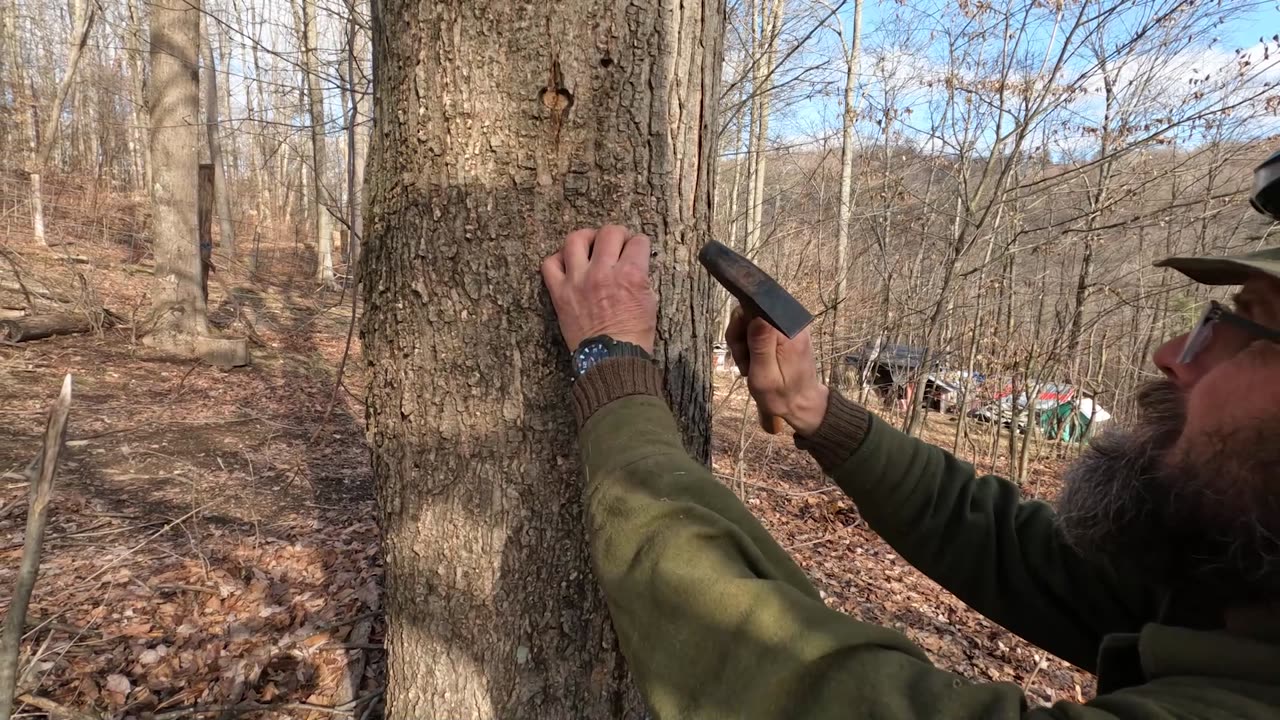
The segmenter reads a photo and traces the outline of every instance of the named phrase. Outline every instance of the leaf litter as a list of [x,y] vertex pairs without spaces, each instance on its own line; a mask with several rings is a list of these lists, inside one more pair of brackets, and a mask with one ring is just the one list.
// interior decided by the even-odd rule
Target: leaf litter
[[[348,363],[342,391],[319,441],[307,442],[325,413],[345,338],[346,318],[339,302],[310,300],[284,287],[259,285],[230,288],[214,285],[212,323],[232,328],[249,319],[258,340],[253,368],[230,373],[146,355],[121,329],[0,349],[0,574],[0,588],[11,587],[21,548],[26,499],[21,471],[30,457],[57,377],[72,371],[78,384],[66,462],[59,477],[45,553],[24,642],[25,689],[64,706],[114,718],[217,717],[212,710],[233,706],[236,717],[263,718],[330,718],[320,709],[344,702],[354,716],[375,717],[385,679],[379,540],[360,402],[365,381],[362,362]],[[832,608],[904,632],[940,666],[970,679],[1018,683],[1034,705],[1082,699],[1093,692],[1092,676],[1022,641],[985,619],[908,565],[863,523],[854,504],[822,477],[815,464],[786,437],[766,436],[747,418],[744,482],[732,480],[744,411],[743,392],[717,388],[713,467],[801,564]],[[147,276],[105,272],[94,279],[109,306],[145,294]],[[1052,497],[1061,462],[1034,462],[1035,487]],[[929,439],[947,447],[946,421]],[[44,267],[51,287],[64,267]],[[359,643],[349,638],[365,622]]]

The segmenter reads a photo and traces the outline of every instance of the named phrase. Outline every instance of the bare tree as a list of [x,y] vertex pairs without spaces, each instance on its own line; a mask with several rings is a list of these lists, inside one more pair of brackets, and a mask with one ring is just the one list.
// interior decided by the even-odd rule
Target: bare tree
[[219,224],[220,241],[228,257],[235,258],[235,242],[228,185],[220,137],[219,116],[218,72],[214,58],[212,36],[209,30],[206,15],[202,12],[201,52],[204,69],[205,111],[206,115],[207,140],[210,158],[214,174],[214,193]]
[[152,78],[149,97],[150,140],[154,182],[152,189],[154,252],[156,261],[152,299],[153,329],[147,337],[152,344],[171,349],[189,349],[195,337],[207,335],[205,299],[201,291],[202,262],[198,240],[197,203],[199,117],[199,22],[202,8],[192,0],[159,0],[151,5],[150,55]]
[[388,717],[638,718],[642,715],[587,565],[567,395],[567,364],[535,269],[575,226],[613,221],[652,235],[660,250],[655,282],[662,290],[657,349],[670,399],[694,456],[708,457],[709,281],[694,263],[711,220],[721,32],[718,3],[621,5],[585,0],[552,3],[492,2],[478,15],[465,4],[379,0],[374,6],[377,123],[370,153],[367,229],[361,283],[366,304],[361,333],[373,376],[368,408],[386,549],[389,664]]
[[[852,251],[850,234],[854,203],[856,144],[855,132],[858,110],[857,89],[861,55],[861,34],[862,0],[854,0],[851,23],[847,38],[842,23],[837,23],[836,28],[845,52],[845,78],[841,114],[842,118],[839,199],[839,213],[837,222],[835,244],[836,248],[835,291],[828,321],[833,340],[840,335],[840,307],[847,297],[849,257]],[[843,362],[832,363],[831,383],[838,387],[843,377]]]
[[144,189],[149,193],[152,185],[150,147],[147,126],[147,108],[145,87],[144,56],[141,45],[144,23],[139,0],[127,0],[128,25],[125,32],[130,82],[133,127],[130,133],[130,142],[134,147],[137,183],[140,189]]
[[317,245],[317,281],[325,286],[332,286],[334,282],[331,224],[325,186],[326,155],[325,140],[325,118],[324,99],[317,53],[319,34],[317,12],[315,0],[297,0],[296,6],[299,19],[298,36],[302,51],[308,112],[310,121],[311,155],[311,186],[309,211],[314,227]]
[[[88,0],[76,0],[74,6],[75,27],[68,48],[66,70],[59,84],[43,127],[33,140],[34,154],[29,171],[31,191],[33,232],[38,241],[47,243],[41,186],[41,176],[49,160],[59,128],[64,104],[73,84],[74,79],[97,14],[97,4]],[[39,126],[33,119],[33,130]]]

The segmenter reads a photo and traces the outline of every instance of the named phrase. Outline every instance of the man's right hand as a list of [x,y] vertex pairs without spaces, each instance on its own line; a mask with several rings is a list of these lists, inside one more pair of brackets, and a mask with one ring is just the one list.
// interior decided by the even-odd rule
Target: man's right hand
[[826,412],[829,389],[818,379],[809,329],[805,330],[791,340],[760,318],[748,316],[739,305],[733,312],[726,333],[726,340],[739,371],[747,378],[748,389],[762,412],[782,418],[800,435],[810,435],[818,429]]

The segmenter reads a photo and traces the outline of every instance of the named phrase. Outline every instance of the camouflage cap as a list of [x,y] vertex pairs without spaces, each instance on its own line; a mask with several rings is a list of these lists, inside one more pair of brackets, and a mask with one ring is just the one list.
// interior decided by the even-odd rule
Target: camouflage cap
[[1280,281],[1280,247],[1275,247],[1235,256],[1174,257],[1157,262],[1154,266],[1172,268],[1186,275],[1196,282],[1209,285],[1242,285],[1250,275],[1262,273]]

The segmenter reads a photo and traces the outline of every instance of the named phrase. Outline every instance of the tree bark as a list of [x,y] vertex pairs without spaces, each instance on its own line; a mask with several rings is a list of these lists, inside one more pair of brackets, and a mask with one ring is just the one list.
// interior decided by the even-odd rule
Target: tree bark
[[200,164],[198,168],[197,203],[197,232],[201,263],[200,286],[201,295],[207,306],[208,298],[208,275],[212,267],[212,223],[215,189],[215,166],[211,164]]
[[339,66],[340,75],[346,89],[345,94],[344,111],[347,115],[347,209],[348,241],[344,249],[349,275],[355,276],[354,269],[358,261],[360,241],[363,233],[363,200],[364,170],[368,144],[368,127],[364,120],[365,115],[360,102],[368,91],[363,63],[368,51],[368,38],[356,23],[357,11],[353,0],[348,1],[349,20],[347,26],[347,55]]
[[655,283],[661,297],[656,355],[666,375],[669,398],[692,455],[705,461],[709,453],[710,283],[696,268],[696,251],[709,236],[723,11],[717,0],[682,4],[575,0],[554,3],[374,1],[375,129],[370,148],[362,278],[365,306],[361,332],[372,375],[368,409],[387,571],[388,718],[642,718],[587,561],[565,352],[536,268],[573,228],[612,221],[651,235],[657,251]]
[[[842,115],[841,172],[840,180],[839,211],[836,238],[836,270],[835,297],[831,309],[830,328],[831,346],[834,354],[840,335],[840,309],[847,295],[848,259],[852,252],[850,234],[853,202],[855,143],[855,126],[857,118],[856,93],[860,59],[862,0],[854,0],[851,30],[846,56],[846,83],[844,89]],[[840,387],[844,377],[844,362],[834,362],[828,381],[834,387]]]
[[301,15],[300,39],[302,45],[310,122],[312,186],[310,200],[310,212],[317,243],[317,281],[327,287],[334,285],[334,275],[331,226],[324,183],[326,156],[324,133],[325,123],[324,99],[320,79],[317,52],[318,41],[317,12],[315,0],[299,0]]
[[155,284],[152,294],[153,328],[147,339],[150,344],[177,349],[188,347],[193,336],[206,334],[205,303],[199,286],[202,266],[198,243],[197,208],[199,110],[198,63],[200,5],[197,0],[158,0],[152,5],[150,55],[152,75],[149,98],[150,139],[154,181],[152,193],[155,270]]
[[751,128],[749,143],[748,203],[745,227],[744,251],[750,258],[755,256],[762,241],[763,210],[765,202],[765,178],[767,170],[767,149],[771,92],[777,49],[778,27],[781,23],[783,8],[782,0],[759,0],[759,34],[753,44],[753,51],[758,55],[751,58],[753,65]]
[[67,69],[57,88],[52,106],[42,132],[37,136],[32,167],[30,169],[30,181],[32,197],[32,212],[33,234],[39,242],[46,242],[41,186],[41,178],[53,147],[66,98],[71,89],[74,78],[97,13],[97,3],[86,3],[73,15],[78,20],[68,48]]
[[212,46],[212,33],[207,26],[207,21],[203,13],[200,20],[203,27],[201,42],[201,49],[204,68],[206,127],[210,161],[213,167],[214,195],[219,223],[220,243],[229,258],[235,258],[235,243],[226,175],[221,144],[219,118],[219,96],[217,86],[217,73]]
[[135,147],[136,185],[138,189],[148,191],[152,184],[150,152],[147,129],[145,83],[141,45],[142,22],[139,0],[128,0],[127,9],[129,18],[126,33],[126,42],[130,73],[130,87],[132,94],[133,111],[132,115],[134,127],[130,129],[129,136]]

